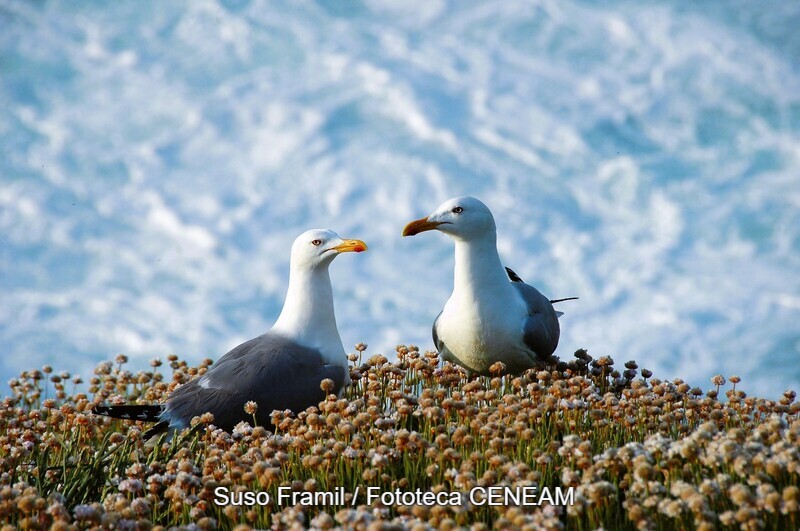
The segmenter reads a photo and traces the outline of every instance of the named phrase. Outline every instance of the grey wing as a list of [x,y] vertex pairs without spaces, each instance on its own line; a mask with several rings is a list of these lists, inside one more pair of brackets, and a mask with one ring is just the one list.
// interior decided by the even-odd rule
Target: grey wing
[[526,346],[536,353],[539,359],[545,360],[551,356],[558,344],[560,333],[557,313],[548,299],[535,288],[522,282],[513,282],[512,284],[521,294],[528,308],[528,316],[523,325],[523,339]]
[[452,362],[453,363],[457,363],[457,359],[452,354],[441,339],[440,339],[437,328],[439,320],[443,312],[440,312],[436,318],[433,324],[432,331],[433,342],[435,347],[440,354],[443,360]]
[[243,410],[247,401],[255,401],[258,405],[256,420],[261,426],[269,426],[271,411],[289,409],[297,413],[323,400],[326,394],[320,387],[321,380],[328,378],[335,383],[334,392],[338,392],[344,384],[346,370],[343,366],[327,365],[319,351],[298,344],[283,337],[267,333],[242,344],[232,350],[224,356],[204,375],[178,388],[167,401],[163,418],[178,427],[186,427],[193,417],[210,411],[214,416],[214,425],[230,431],[240,421],[252,421],[252,417]]

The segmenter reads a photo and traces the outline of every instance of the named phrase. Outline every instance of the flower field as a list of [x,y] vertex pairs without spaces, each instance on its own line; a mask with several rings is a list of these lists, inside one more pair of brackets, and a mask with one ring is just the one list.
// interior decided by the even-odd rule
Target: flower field
[[[399,345],[395,363],[358,345],[350,357],[353,386],[302,413],[273,412],[271,426],[240,425],[230,434],[214,428],[212,414],[196,418],[192,429],[154,441],[143,441],[144,425],[92,415],[96,403],[162,402],[176,386],[206,372],[210,359],[193,368],[175,356],[153,361],[149,370],[130,369],[124,355],[100,365],[88,381],[48,368],[26,372],[10,382],[11,396],[4,398],[0,418],[0,523],[22,529],[114,527],[120,529],[185,527],[198,529],[293,528],[420,529],[491,528],[526,529],[797,529],[800,525],[800,406],[790,390],[778,402],[746,395],[739,378],[716,376],[705,391],[681,380],[661,381],[632,361],[619,366],[609,357],[593,358],[582,349],[568,362],[553,359],[549,368],[509,377],[498,364],[493,376],[468,379],[457,367],[439,362],[437,354]],[[573,488],[572,504],[492,505],[477,503],[467,493],[491,487]],[[371,486],[383,492],[444,494],[450,502],[444,505],[367,502],[364,493]],[[262,493],[263,504],[218,503],[222,491],[232,493],[225,501],[244,500],[243,493]],[[326,499],[325,504],[303,504],[311,499]],[[313,494],[339,492],[336,499]],[[259,405],[246,405],[251,415]]]

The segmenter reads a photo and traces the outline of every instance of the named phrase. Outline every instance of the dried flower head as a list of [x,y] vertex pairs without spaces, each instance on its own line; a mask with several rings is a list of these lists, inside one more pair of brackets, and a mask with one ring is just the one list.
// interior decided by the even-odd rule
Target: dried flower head
[[258,404],[254,401],[249,401],[245,403],[244,408],[245,412],[249,415],[255,415],[258,409]]

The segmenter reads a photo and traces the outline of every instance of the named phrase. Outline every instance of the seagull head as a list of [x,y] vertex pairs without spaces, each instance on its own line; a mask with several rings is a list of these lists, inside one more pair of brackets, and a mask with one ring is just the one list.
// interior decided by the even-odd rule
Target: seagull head
[[354,239],[342,239],[334,231],[327,229],[313,229],[305,232],[296,238],[292,246],[291,257],[292,266],[300,266],[308,269],[312,269],[322,266],[327,267],[335,257],[344,252],[359,252],[366,251],[368,247],[363,241]]
[[466,196],[450,199],[441,204],[435,211],[428,216],[408,223],[403,230],[402,236],[412,236],[426,231],[435,230],[445,233],[458,240],[469,240],[493,233],[496,229],[494,219],[488,207],[476,198]]

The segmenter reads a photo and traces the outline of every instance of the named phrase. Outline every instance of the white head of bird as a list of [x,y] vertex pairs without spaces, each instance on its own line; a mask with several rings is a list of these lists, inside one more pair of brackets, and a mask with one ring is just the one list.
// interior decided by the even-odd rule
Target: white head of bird
[[313,229],[303,233],[294,241],[291,252],[289,285],[283,308],[272,330],[305,346],[320,350],[327,361],[334,364],[344,359],[344,352],[335,319],[332,290],[328,267],[334,258],[344,252],[361,252],[367,250],[367,245],[361,240],[340,238],[334,231],[325,229]]
[[491,237],[496,234],[496,225],[491,212],[486,205],[476,198],[465,196],[447,200],[428,216],[411,222],[404,228],[402,236],[412,236],[430,230],[437,230],[448,235],[457,240],[471,240],[483,237]]
[[367,250],[367,246],[362,240],[348,239],[342,239],[334,231],[327,229],[311,229],[298,236],[293,243],[291,253],[291,264],[293,268],[299,268],[310,270],[322,266],[327,267],[335,257],[344,252],[361,252]]

